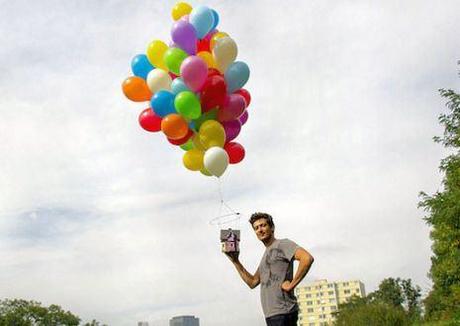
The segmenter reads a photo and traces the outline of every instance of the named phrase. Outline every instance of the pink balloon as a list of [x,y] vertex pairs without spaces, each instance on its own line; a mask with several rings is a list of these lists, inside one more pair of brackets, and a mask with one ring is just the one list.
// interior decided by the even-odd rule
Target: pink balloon
[[226,97],[223,107],[220,108],[218,112],[218,121],[229,121],[234,120],[240,117],[244,111],[246,106],[246,102],[243,96],[239,94],[231,94]]
[[248,112],[246,109],[243,113],[238,119],[240,121],[241,125],[243,125],[247,122],[248,118]]
[[225,131],[226,137],[226,142],[232,141],[234,139],[238,136],[241,130],[241,123],[237,120],[233,120],[231,121],[226,121],[222,123],[223,126]]
[[208,69],[206,62],[201,58],[197,56],[189,56],[182,62],[180,70],[182,79],[187,87],[191,90],[195,92],[199,91],[202,87],[207,79]]

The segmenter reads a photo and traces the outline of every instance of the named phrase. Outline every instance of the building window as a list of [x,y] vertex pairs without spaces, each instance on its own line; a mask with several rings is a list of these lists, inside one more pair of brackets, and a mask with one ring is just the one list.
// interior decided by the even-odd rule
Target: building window
[[311,301],[307,301],[306,303],[307,305],[311,305],[314,303]]
[[329,296],[330,295],[333,295],[334,293],[334,291],[328,291]]
[[332,284],[328,284],[328,288],[333,288],[335,286]]
[[311,298],[311,294],[306,294],[306,298]]
[[309,323],[309,326],[315,326],[315,323]]
[[312,308],[308,308],[307,311],[309,313],[313,313],[314,311],[314,309]]
[[350,294],[350,290],[344,290],[344,294]]
[[312,289],[310,287],[306,287],[306,290],[309,291]]
[[317,300],[317,304],[321,304],[321,301],[319,300]]
[[336,311],[337,309],[337,307],[335,306],[330,306],[330,310],[332,311]]
[[344,282],[343,285],[345,286],[349,286],[349,282]]
[[358,289],[356,289],[355,292],[358,293],[361,291]]
[[331,303],[335,302],[335,299],[329,299],[330,304]]

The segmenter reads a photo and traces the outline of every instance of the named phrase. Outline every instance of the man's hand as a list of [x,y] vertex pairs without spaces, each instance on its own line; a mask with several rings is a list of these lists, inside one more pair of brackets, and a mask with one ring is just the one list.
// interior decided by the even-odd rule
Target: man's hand
[[225,255],[234,263],[238,262],[239,260],[239,252],[225,252]]
[[281,286],[282,290],[286,292],[290,292],[292,290],[291,286],[291,282],[287,280],[283,282]]

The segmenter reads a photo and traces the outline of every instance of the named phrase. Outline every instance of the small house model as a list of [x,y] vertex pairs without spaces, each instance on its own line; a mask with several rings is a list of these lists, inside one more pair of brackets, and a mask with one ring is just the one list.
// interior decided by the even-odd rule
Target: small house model
[[229,229],[225,230],[221,230],[220,237],[222,249],[222,252],[230,253],[231,252],[239,252],[240,230],[236,230]]

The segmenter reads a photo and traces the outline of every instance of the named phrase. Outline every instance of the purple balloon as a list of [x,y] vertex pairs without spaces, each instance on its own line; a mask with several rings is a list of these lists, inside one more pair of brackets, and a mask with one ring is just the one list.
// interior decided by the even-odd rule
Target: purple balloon
[[238,136],[241,130],[241,124],[239,120],[231,120],[233,121],[228,121],[222,122],[222,124],[224,128],[226,136],[226,142],[232,141],[234,139]]
[[246,109],[243,113],[238,119],[240,121],[241,125],[243,125],[247,122],[248,118],[248,112]]
[[173,42],[177,45],[183,50],[192,55],[196,53],[197,45],[197,40],[195,28],[188,22],[184,20],[180,19],[174,23],[173,28],[172,26],[171,34]]

